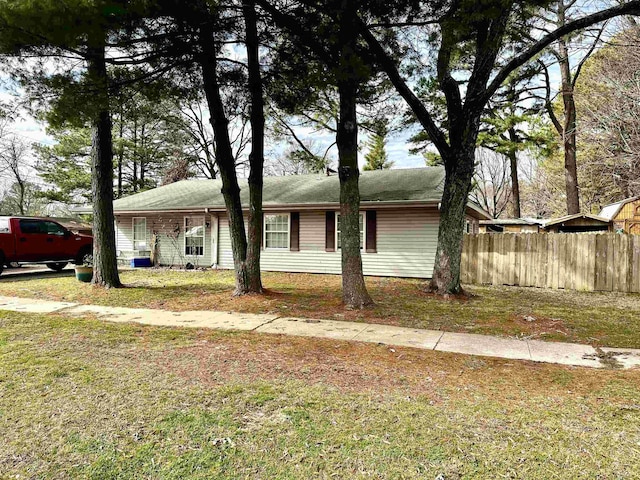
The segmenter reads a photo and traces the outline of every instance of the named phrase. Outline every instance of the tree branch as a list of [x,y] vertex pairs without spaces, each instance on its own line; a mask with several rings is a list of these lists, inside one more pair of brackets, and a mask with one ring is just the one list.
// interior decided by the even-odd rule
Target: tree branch
[[599,30],[592,44],[587,52],[583,57],[579,63],[575,71],[572,82],[572,87],[575,88],[578,78],[582,70],[582,67],[592,54],[600,41],[600,40],[608,22],[605,23]]
[[522,66],[528,61],[543,50],[552,43],[565,35],[615,17],[625,15],[640,15],[640,0],[633,0],[624,4],[604,10],[570,22],[550,33],[507,63],[497,74],[489,85],[483,98],[484,103],[494,94],[508,77],[510,73]]
[[549,75],[547,67],[540,59],[538,62],[542,67],[544,73],[545,81],[545,108],[554,126],[559,134],[563,136],[564,129],[558,119],[553,110],[551,99],[551,88]]
[[371,49],[374,56],[387,75],[394,86],[410,107],[436,147],[443,156],[449,152],[450,148],[445,135],[435,122],[421,101],[410,88],[401,76],[395,63],[387,53],[372,33],[367,28],[364,22],[358,17],[356,21],[359,29],[360,33]]

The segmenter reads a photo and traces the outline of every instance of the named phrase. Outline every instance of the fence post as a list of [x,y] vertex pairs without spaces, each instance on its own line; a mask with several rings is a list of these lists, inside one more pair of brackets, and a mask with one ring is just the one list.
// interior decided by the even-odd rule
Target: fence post
[[636,293],[640,293],[640,235],[632,235],[630,242],[630,259],[631,257],[629,271],[632,279],[631,284],[630,291]]

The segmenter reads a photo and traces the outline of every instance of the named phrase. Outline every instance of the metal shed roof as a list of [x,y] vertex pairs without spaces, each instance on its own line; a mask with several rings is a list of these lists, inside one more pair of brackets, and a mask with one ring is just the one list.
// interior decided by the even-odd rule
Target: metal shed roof
[[632,202],[640,199],[640,195],[622,200],[618,202],[607,205],[601,209],[598,216],[605,218],[609,220],[613,220],[618,214],[624,205],[630,202]]

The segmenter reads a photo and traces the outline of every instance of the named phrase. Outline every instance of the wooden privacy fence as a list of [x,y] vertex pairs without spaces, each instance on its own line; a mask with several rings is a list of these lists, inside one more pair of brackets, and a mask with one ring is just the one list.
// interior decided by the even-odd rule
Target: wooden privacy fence
[[461,272],[462,283],[477,284],[511,285],[592,291],[640,292],[640,235],[631,235],[610,233],[598,234],[562,234],[528,233],[514,234],[502,233],[498,234],[475,234],[465,235],[463,246]]

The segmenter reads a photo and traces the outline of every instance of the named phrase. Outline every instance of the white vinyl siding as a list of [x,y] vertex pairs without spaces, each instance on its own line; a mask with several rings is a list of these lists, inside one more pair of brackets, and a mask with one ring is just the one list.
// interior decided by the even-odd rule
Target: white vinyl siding
[[[437,242],[439,212],[434,208],[405,208],[401,209],[377,209],[377,254],[362,253],[364,275],[431,278]],[[274,271],[341,274],[341,251],[325,252],[326,211],[300,211],[299,243],[300,251],[290,251],[286,249],[263,249],[261,256],[261,268],[266,271]],[[184,215],[168,213],[146,216],[148,235],[157,234],[160,265],[183,265],[189,262],[199,266],[208,267],[213,263],[211,252],[213,225],[212,217],[199,215],[194,211],[193,217],[204,219],[204,255],[200,257],[184,255]],[[218,268],[233,269],[233,261],[227,216],[220,212],[219,221]],[[118,249],[124,259],[133,249],[133,215],[118,215],[116,221]],[[265,215],[276,213],[267,211]]]
[[184,217],[184,255],[188,257],[200,257],[204,256],[205,244],[205,222],[204,217],[197,217]]
[[132,236],[133,250],[147,250],[148,248],[147,238],[146,217],[132,217]]
[[[406,208],[401,210],[397,209],[377,209],[377,254],[362,253],[364,275],[430,278],[433,270],[437,242],[439,214],[435,208]],[[300,216],[300,251],[294,252],[264,249],[261,255],[261,268],[265,271],[299,272],[337,274],[341,273],[341,251],[325,252],[325,211],[301,211]],[[219,268],[233,269],[233,262],[227,216],[220,214]]]
[[279,250],[289,249],[290,241],[290,214],[264,214],[263,235],[264,235],[263,242],[265,249],[281,249]]
[[[147,232],[149,240],[153,234],[157,236],[158,252],[158,262],[162,265],[168,265],[183,266],[188,262],[197,266],[206,267],[211,266],[211,227],[205,224],[204,239],[204,256],[185,256],[184,251],[185,240],[184,229],[184,215],[179,213],[146,214]],[[132,215],[116,214],[116,236],[118,256],[120,261],[125,262],[134,256],[133,241],[133,226]],[[198,215],[194,213],[194,217],[204,218],[211,225],[209,216]]]

